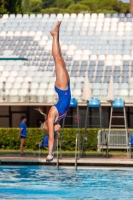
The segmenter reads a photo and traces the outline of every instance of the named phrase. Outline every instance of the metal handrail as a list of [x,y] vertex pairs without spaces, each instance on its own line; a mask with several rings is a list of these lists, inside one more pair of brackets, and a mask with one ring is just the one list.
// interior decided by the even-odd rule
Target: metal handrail
[[57,161],[56,166],[58,170],[59,168],[59,158],[58,145],[58,137],[57,139]]
[[62,159],[62,135],[60,135],[60,159]]
[[77,170],[77,160],[78,158],[77,153],[78,155],[77,150],[78,152],[78,146],[79,134],[76,135],[75,148],[75,170]]
[[[79,151],[78,143],[79,145],[79,132],[76,136],[75,145],[75,170],[77,170],[77,160],[79,159],[78,155],[79,153],[78,149]],[[58,149],[59,142],[57,138],[57,159],[56,166],[58,170],[59,168],[59,147]],[[39,162],[40,160],[40,144],[39,146]]]
[[[62,142],[63,138],[62,140],[63,136],[64,135],[60,135],[59,139],[60,137],[59,148],[59,156],[61,160],[62,158]],[[79,149],[78,154],[78,160],[80,157],[80,130],[78,130],[78,151]],[[68,134],[68,133],[67,132],[67,134]],[[69,134],[70,134],[70,133],[69,132]]]
[[40,143],[39,145],[39,163],[40,161]]

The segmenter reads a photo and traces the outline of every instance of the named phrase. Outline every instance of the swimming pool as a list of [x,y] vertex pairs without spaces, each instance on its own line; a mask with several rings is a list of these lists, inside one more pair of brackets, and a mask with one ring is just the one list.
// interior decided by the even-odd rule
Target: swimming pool
[[0,166],[0,199],[4,200],[9,199],[17,200],[38,199],[50,199],[48,200],[57,199],[61,200],[70,199],[74,199],[87,200],[85,199],[94,200],[122,200],[122,199],[126,200],[133,199],[133,170],[125,170],[103,169],[79,169],[75,172],[73,168],[62,168],[58,170],[54,167],[36,166]]

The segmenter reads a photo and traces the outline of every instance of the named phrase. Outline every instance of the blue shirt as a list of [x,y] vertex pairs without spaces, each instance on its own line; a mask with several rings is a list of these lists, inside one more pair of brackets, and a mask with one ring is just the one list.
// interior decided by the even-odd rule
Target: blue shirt
[[25,123],[23,122],[21,122],[20,125],[20,129],[22,129],[21,134],[20,132],[20,136],[26,137],[27,133],[27,128]]

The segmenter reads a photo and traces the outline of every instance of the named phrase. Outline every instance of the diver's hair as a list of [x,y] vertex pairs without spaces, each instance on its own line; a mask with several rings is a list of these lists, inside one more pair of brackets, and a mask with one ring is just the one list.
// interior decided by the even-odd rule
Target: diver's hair
[[46,114],[41,111],[40,113],[43,115],[45,120],[47,120],[47,114]]
[[47,118],[47,114],[43,113],[41,109],[39,108],[38,108],[34,110],[38,110],[40,114],[42,114],[43,115],[45,120],[47,120],[48,116]]
[[43,132],[48,133],[48,124],[49,123],[46,122],[42,123],[40,128],[41,128]]

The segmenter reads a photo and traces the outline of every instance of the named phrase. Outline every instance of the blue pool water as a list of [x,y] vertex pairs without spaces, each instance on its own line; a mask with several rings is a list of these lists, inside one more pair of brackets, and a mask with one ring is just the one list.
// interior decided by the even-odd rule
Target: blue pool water
[[53,199],[62,200],[68,199],[85,200],[126,200],[133,199],[133,170],[96,169],[78,169],[76,173],[73,168],[63,168],[58,170],[54,167],[34,166],[0,166],[0,199],[5,200],[3,199],[22,200],[44,199],[55,200]]

